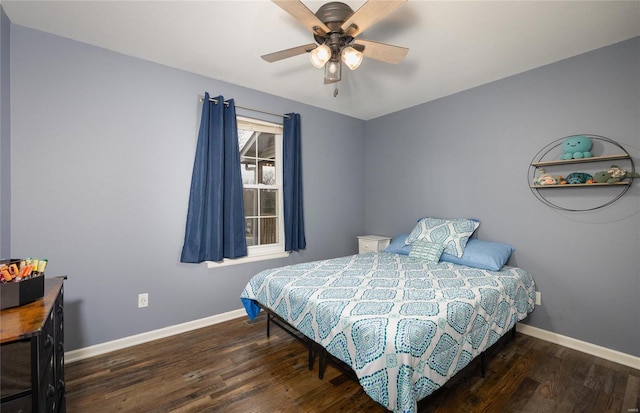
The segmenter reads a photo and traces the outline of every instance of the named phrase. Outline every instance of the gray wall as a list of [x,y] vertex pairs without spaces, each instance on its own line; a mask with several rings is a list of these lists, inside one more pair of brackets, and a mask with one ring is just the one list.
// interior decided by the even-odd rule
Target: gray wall
[[[532,272],[544,301],[526,322],[540,328],[635,355],[640,355],[640,253],[640,196],[637,182],[620,201],[604,209],[587,213],[567,213],[547,208],[530,193],[527,181],[528,164],[541,147],[553,140],[575,133],[599,134],[621,141],[637,161],[640,155],[640,39],[629,41],[366,122],[10,24],[10,41],[3,16],[1,78],[8,79],[6,51],[11,46],[10,113],[2,109],[2,131],[11,121],[11,180],[0,179],[0,208],[11,206],[11,232],[2,220],[2,234],[10,233],[11,255],[49,258],[49,275],[67,274],[66,293],[67,350],[71,350],[240,308],[238,295],[250,277],[263,268],[355,253],[355,236],[364,233],[393,234],[410,230],[419,216],[468,216],[480,219],[479,238],[509,242],[517,248],[511,262]],[[284,259],[209,270],[202,265],[179,264],[200,108],[198,97],[205,91],[235,98],[238,104],[281,113],[295,111],[302,114],[307,250]],[[150,308],[136,309],[137,293],[150,293]],[[7,94],[2,83],[3,108]],[[10,144],[3,133],[2,145]]]
[[[12,186],[11,243],[13,257],[41,257],[49,259],[48,276],[67,274],[65,305],[67,351],[242,308],[239,295],[251,276],[262,269],[302,261],[339,256],[357,252],[356,236],[364,232],[364,121],[279,98],[18,26],[11,25]],[[201,106],[199,98],[204,92],[236,99],[236,104],[277,113],[299,112],[302,119],[302,150],[307,249],[288,258],[213,269],[200,265],[179,263]],[[137,294],[148,291],[150,304],[147,309],[137,309]]]
[[[591,212],[571,213],[552,209],[538,201],[530,191],[527,180],[529,163],[539,150],[550,142],[568,135],[586,133],[604,136],[619,141],[631,154],[637,165],[640,158],[640,37],[370,121],[366,125],[366,190],[365,215],[367,232],[392,235],[410,231],[417,218],[424,216],[471,217],[480,219],[478,238],[512,243],[516,248],[511,263],[525,268],[533,275],[542,296],[542,304],[525,323],[550,331],[640,357],[640,182],[636,181],[624,197],[609,207]],[[593,191],[609,188],[590,188],[569,194],[578,204],[602,195]],[[423,88],[438,79],[426,79]]]
[[0,258],[6,257],[10,257],[11,253],[10,244],[10,200],[11,190],[10,167],[10,64],[10,22],[0,4]]

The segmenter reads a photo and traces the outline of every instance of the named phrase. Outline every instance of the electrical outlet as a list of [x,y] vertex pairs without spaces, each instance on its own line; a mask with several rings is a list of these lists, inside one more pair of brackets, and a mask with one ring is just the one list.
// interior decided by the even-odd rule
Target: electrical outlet
[[541,305],[541,293],[538,291],[536,291],[535,294],[535,304],[537,305]]
[[149,300],[148,293],[143,293],[138,295],[138,308],[147,307],[148,307],[149,303]]

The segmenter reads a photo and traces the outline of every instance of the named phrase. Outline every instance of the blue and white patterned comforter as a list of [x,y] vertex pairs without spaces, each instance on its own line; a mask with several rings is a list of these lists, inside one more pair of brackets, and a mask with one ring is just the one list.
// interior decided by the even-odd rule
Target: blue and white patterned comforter
[[258,313],[256,301],[274,312],[354,370],[364,390],[371,398],[394,412],[417,412],[417,401],[435,391],[479,354],[490,346],[534,309],[535,286],[531,275],[519,268],[505,266],[498,272],[477,269],[444,262],[433,264],[419,261],[404,255],[381,252],[375,252],[288,266],[262,271],[251,279],[241,296],[250,318]]

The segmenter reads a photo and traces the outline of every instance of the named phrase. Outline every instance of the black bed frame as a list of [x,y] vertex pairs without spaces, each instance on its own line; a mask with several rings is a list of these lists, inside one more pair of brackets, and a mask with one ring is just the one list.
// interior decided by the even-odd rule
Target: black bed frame
[[[265,311],[267,316],[267,337],[270,337],[270,327],[271,323],[276,325],[296,339],[303,343],[308,349],[308,369],[312,371],[316,355],[318,356],[319,364],[319,379],[323,379],[327,364],[329,362],[349,377],[358,381],[356,374],[349,366],[334,356],[327,352],[325,348],[303,334],[285,320],[258,302],[259,307]],[[486,378],[486,358],[485,354],[488,349],[480,353],[480,374],[482,378]],[[516,329],[515,324],[505,336],[510,333],[510,340],[516,337]],[[499,339],[494,345],[498,343]]]
[[271,323],[276,325],[296,339],[302,342],[308,349],[308,366],[309,370],[313,370],[313,363],[314,365],[316,347],[323,348],[312,340],[301,333],[294,327],[289,324],[289,323],[273,312],[259,303],[257,305],[265,311],[267,316],[267,337],[270,337],[270,327]]

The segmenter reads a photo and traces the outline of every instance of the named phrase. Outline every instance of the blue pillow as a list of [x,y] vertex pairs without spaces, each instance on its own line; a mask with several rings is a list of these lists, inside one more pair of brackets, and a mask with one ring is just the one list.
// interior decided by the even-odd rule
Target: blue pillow
[[468,240],[461,258],[444,252],[441,256],[441,261],[452,262],[450,263],[465,265],[471,267],[495,271],[499,271],[508,260],[514,249],[511,245],[496,242],[485,241],[473,238]]
[[411,249],[411,245],[405,245],[404,243],[408,235],[407,233],[404,233],[392,238],[392,239],[389,245],[384,251],[391,253],[395,253],[405,255],[409,255]]

